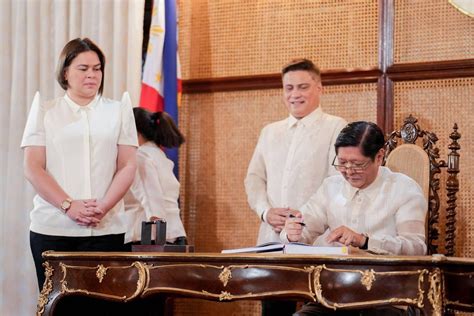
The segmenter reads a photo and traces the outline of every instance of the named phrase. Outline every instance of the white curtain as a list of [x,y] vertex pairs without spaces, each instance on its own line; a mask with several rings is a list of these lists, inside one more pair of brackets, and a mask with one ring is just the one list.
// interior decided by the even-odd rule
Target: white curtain
[[106,55],[105,80],[104,96],[120,100],[123,91],[129,91],[135,106],[139,99],[141,75],[141,57],[143,29],[144,0],[0,0],[0,180],[0,315],[30,316],[34,315],[38,294],[33,262],[29,247],[29,211],[32,206],[33,188],[24,180],[22,167],[23,153],[19,147],[29,108],[35,91],[40,91],[42,99],[49,99],[65,94],[55,80],[56,61],[63,46],[71,39],[79,37],[89,37],[99,45]]

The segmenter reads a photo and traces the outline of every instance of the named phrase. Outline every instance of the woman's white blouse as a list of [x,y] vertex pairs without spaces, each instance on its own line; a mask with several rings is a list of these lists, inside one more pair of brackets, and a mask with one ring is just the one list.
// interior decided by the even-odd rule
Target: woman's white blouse
[[[70,99],[67,95],[50,101],[40,102],[40,95],[36,93],[30,110],[21,145],[22,148],[30,146],[46,146],[46,170],[73,200],[80,199],[103,198],[109,187],[116,171],[117,163],[118,145],[138,146],[136,130],[130,97],[128,93],[124,93],[121,102],[108,99],[98,96],[86,106],[80,106]],[[31,213],[31,231],[42,234],[66,236],[91,236],[124,233],[125,228],[118,213],[123,211],[123,200],[116,204],[106,215],[96,228],[80,226],[57,208],[37,195],[34,199],[34,207]]]
[[173,172],[174,163],[168,159],[163,151],[152,142],[147,142],[140,146],[137,152],[137,172],[133,183],[130,189],[124,197],[125,205],[125,211],[124,215],[127,228],[125,242],[138,241],[141,239],[141,225],[142,221],[147,221],[152,215],[166,220],[167,224],[167,230],[166,239],[173,242],[176,237],[186,236],[185,230],[180,217],[180,210],[178,204],[180,185]]

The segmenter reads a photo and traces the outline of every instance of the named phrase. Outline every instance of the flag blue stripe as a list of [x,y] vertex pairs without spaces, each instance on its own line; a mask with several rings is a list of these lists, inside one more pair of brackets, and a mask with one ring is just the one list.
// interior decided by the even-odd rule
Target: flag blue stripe
[[171,115],[176,122],[178,118],[177,107],[177,30],[176,11],[175,0],[165,0],[165,25],[166,29],[165,33],[164,50],[163,56],[164,88],[165,110],[167,113]]
[[[174,120],[178,124],[177,76],[177,31],[176,8],[176,0],[165,0],[165,35],[163,55],[164,96],[164,109]],[[177,179],[179,175],[179,164],[178,149],[176,148],[166,150],[167,157],[174,162],[174,172]]]

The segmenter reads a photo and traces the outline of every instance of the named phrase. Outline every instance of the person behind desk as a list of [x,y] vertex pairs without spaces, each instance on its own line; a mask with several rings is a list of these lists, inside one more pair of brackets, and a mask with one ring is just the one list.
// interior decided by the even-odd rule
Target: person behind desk
[[64,251],[121,251],[123,247],[125,229],[118,214],[123,211],[122,199],[132,182],[136,168],[136,158],[137,137],[130,98],[126,92],[120,102],[102,97],[104,82],[105,56],[97,45],[87,38],[77,38],[67,43],[60,54],[57,73],[57,80],[65,92],[64,96],[45,102],[40,102],[39,92],[35,96],[28,117],[21,144],[24,149],[24,168],[25,176],[37,192],[30,215],[30,243],[40,290],[45,280],[42,253],[47,250]]
[[[348,245],[381,253],[399,255],[425,255],[427,248],[425,241],[425,221],[427,209],[427,202],[418,184],[408,176],[390,171],[390,169],[381,166],[384,158],[384,137],[380,128],[374,123],[360,121],[348,124],[340,133],[335,144],[336,157],[333,164],[340,174],[327,178],[309,201],[298,210],[292,210],[294,218],[288,218],[280,235],[282,241],[289,242],[299,241],[317,245]],[[354,315],[354,311],[332,311],[316,303],[307,303],[296,315],[302,316],[311,315]],[[359,310],[356,315],[405,315],[409,312],[392,307],[385,307],[366,310]]]
[[183,245],[187,244],[185,230],[180,217],[180,211],[178,203],[180,185],[173,172],[174,163],[167,158],[161,147],[171,148],[180,146],[185,141],[183,136],[169,115],[165,112],[151,113],[142,108],[133,108],[138,136],[139,148],[137,152],[137,169],[134,181],[124,199],[125,203],[125,211],[123,215],[127,228],[125,239],[127,250],[131,250],[131,244],[140,242],[141,236],[141,221],[152,221],[159,218],[167,221],[166,239],[168,243]]
[[[347,124],[344,119],[324,113],[320,105],[320,98],[323,90],[320,71],[309,59],[296,59],[282,68],[283,94],[283,99],[290,115],[286,119],[266,125],[261,132],[258,142],[248,168],[245,185],[249,205],[261,220],[257,244],[279,241],[279,234],[283,227],[290,208],[298,209],[309,200],[321,184],[324,178],[335,172],[331,165],[334,157],[333,145],[339,132]],[[290,315],[296,310],[296,303],[273,300],[262,302],[262,315]]]

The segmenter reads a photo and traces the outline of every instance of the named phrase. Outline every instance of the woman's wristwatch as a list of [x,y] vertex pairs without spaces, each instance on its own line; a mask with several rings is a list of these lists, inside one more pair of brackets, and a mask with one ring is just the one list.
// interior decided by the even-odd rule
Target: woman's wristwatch
[[70,208],[72,204],[72,199],[70,198],[66,198],[65,200],[61,202],[60,207],[64,214],[68,213],[67,212]]

